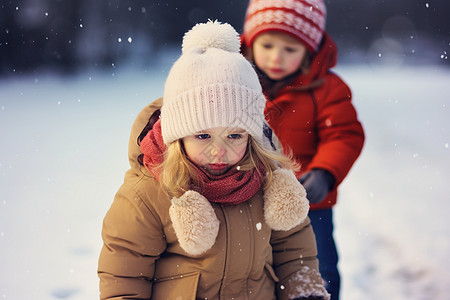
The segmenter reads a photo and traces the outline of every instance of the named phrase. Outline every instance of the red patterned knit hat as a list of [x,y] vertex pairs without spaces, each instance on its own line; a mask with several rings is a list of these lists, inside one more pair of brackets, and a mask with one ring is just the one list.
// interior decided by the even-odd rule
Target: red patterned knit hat
[[314,52],[317,50],[325,29],[326,8],[323,0],[250,0],[245,17],[243,37],[247,47],[251,47],[252,44],[257,35],[267,31],[279,30],[291,34],[305,44],[310,52]]

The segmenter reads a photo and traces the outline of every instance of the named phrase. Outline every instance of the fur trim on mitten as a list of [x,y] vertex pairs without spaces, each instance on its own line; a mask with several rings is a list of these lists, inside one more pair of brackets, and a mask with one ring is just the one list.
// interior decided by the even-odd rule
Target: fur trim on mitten
[[179,198],[174,198],[171,200],[172,204],[169,210],[170,217],[177,237],[181,247],[189,254],[194,255],[198,255],[208,250],[214,245],[219,229],[219,221],[209,201],[203,196],[197,192],[191,190],[186,192]]
[[305,266],[293,274],[288,277],[288,279],[282,282],[278,283],[278,299],[315,299],[330,300],[330,295],[325,288],[323,278],[322,280],[320,273],[316,270]]
[[291,170],[283,169],[278,169],[273,172],[273,177],[269,186],[264,193],[264,215],[267,223],[273,230],[282,230],[286,231],[291,229],[304,221],[307,216],[309,209],[309,202],[306,197],[306,192],[304,188],[299,182]]

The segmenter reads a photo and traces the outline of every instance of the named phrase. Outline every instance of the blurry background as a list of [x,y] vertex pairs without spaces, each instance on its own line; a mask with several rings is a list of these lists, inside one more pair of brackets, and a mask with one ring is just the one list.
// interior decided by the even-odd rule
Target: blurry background
[[[184,32],[191,28],[193,24],[211,19],[230,23],[241,33],[245,11],[248,1],[232,0],[221,1],[177,0],[168,1],[144,0],[75,1],[53,0],[0,1],[0,75],[19,74],[38,71],[43,68],[52,68],[65,73],[75,72],[85,67],[94,68],[104,68],[119,67],[125,64],[134,64],[145,67],[151,64],[155,55],[172,45],[179,45]],[[359,63],[363,62],[389,64],[416,63],[449,63],[447,56],[450,49],[450,1],[440,0],[399,0],[393,1],[371,0],[341,0],[337,1],[325,0],[328,8],[327,30],[338,44],[341,62]]]
[[[180,0],[166,1],[144,0],[108,1],[66,0],[0,0],[0,299],[77,300],[98,299],[97,261],[102,244],[100,232],[104,215],[110,206],[128,168],[127,151],[130,129],[138,113],[145,105],[161,96],[168,70],[180,52],[182,35],[196,23],[212,19],[229,22],[241,33],[247,1],[231,0],[216,1]],[[349,300],[448,300],[450,281],[450,222],[448,216],[450,209],[449,185],[450,179],[450,72],[448,56],[450,49],[450,1],[446,0],[325,0],[328,9],[327,30],[339,45],[340,62],[335,70],[351,87],[355,106],[367,137],[363,152],[340,188],[340,198],[335,210],[335,234],[339,252],[342,277],[342,299]]]

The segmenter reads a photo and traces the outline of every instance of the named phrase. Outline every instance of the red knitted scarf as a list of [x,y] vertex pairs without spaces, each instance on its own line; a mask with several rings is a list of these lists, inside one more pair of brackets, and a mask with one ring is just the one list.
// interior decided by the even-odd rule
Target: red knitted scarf
[[[212,175],[200,168],[196,167],[196,171],[200,180],[199,186],[191,186],[191,189],[198,192],[211,202],[220,203],[226,205],[235,205],[247,201],[260,189],[263,182],[263,174],[265,173],[263,168],[255,169],[248,171],[240,171],[235,168],[230,169],[227,173],[217,176]],[[143,161],[144,165],[157,180],[159,181],[160,169],[155,167],[160,165],[163,161],[166,148],[162,138],[161,127],[161,121],[158,120],[142,141],[140,145],[142,153],[144,154]]]

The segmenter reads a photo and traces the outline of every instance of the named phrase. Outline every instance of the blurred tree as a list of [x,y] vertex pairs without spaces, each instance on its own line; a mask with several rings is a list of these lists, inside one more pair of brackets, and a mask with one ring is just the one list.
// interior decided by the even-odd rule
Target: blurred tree
[[[183,34],[195,24],[210,19],[230,23],[241,33],[247,1],[230,0],[224,1],[177,0],[167,1],[145,0],[72,1],[54,0],[0,1],[0,73],[7,74],[40,70],[43,67],[51,67],[70,72],[78,67],[106,67],[138,57],[146,64],[151,62],[153,53],[172,45],[179,45]],[[328,12],[327,21],[327,30],[337,42],[341,55],[344,59],[355,61],[367,61],[373,53],[386,51],[405,58],[431,57],[440,64],[449,51],[450,37],[450,19],[448,15],[450,8],[450,1],[436,0],[403,0],[395,1],[373,0],[341,0],[337,1],[325,0]]]
[[7,72],[21,72],[26,70],[35,69],[42,65],[55,66],[62,70],[71,71],[76,63],[76,56],[72,42],[77,40],[78,36],[77,26],[80,18],[80,6],[78,1],[48,0],[32,1],[34,0],[25,0],[19,5],[11,1],[3,1],[0,8],[0,25],[1,29],[0,40],[0,71]]
[[[344,0],[336,1],[326,0],[328,14],[327,21],[327,29],[338,44],[341,54],[348,55],[354,52],[367,52],[379,39],[389,39],[400,45],[405,56],[417,60],[424,60],[436,63],[442,62],[441,54],[450,52],[450,19],[447,14],[450,10],[450,1],[436,0],[405,0],[399,1],[367,0],[363,1],[353,0]],[[444,63],[450,64],[445,58]]]

